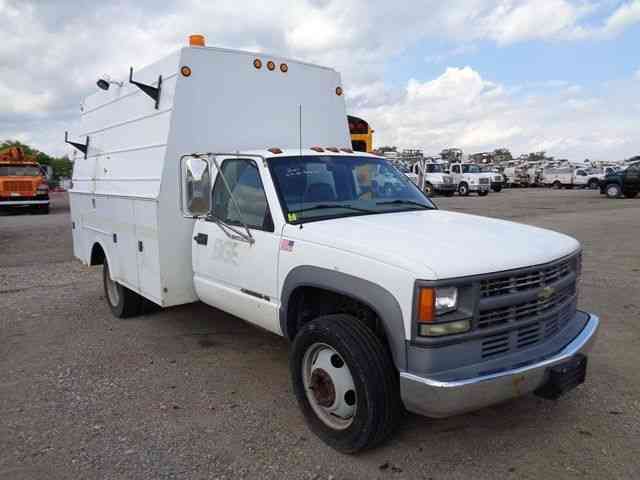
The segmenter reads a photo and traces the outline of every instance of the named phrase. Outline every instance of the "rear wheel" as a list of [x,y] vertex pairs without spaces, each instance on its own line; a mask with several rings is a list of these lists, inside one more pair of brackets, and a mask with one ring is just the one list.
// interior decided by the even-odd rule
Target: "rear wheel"
[[110,308],[114,316],[121,318],[131,317],[140,314],[142,303],[142,297],[129,289],[123,286],[111,278],[109,267],[107,260],[105,258],[103,269],[103,280],[105,295]]
[[608,198],[618,198],[621,196],[622,192],[621,187],[617,184],[613,183],[606,186],[606,194]]
[[630,191],[626,191],[628,192],[624,192],[625,199],[626,198],[635,198],[638,194],[638,192]]
[[290,368],[293,386],[299,405],[311,430],[330,446],[343,453],[353,453],[379,444],[389,436],[399,421],[401,409],[397,372],[393,366],[389,352],[374,333],[356,318],[349,315],[338,314],[320,317],[304,325],[293,342],[290,359]]
[[482,197],[487,196],[489,192],[486,190],[480,190],[482,191],[478,191],[478,195]]
[[459,195],[464,196],[468,196],[469,194],[469,188],[467,184],[463,182],[459,185],[458,190]]
[[591,189],[595,189],[599,188],[599,182],[597,179],[593,178],[589,180],[588,184],[588,188]]
[[502,185],[496,185],[492,187],[492,190],[497,193],[502,191]]
[[562,183],[560,181],[556,181],[552,183],[552,188],[557,189],[559,189],[558,190],[562,188]]

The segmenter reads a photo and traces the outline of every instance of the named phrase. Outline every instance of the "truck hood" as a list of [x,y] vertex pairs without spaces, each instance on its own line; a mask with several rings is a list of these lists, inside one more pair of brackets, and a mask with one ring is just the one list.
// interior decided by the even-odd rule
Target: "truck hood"
[[287,224],[284,233],[286,237],[338,249],[413,272],[421,279],[431,280],[460,277],[490,273],[543,264],[571,254],[581,247],[578,241],[564,234],[512,222],[477,216],[440,210],[402,212],[354,217],[306,223],[302,229]]

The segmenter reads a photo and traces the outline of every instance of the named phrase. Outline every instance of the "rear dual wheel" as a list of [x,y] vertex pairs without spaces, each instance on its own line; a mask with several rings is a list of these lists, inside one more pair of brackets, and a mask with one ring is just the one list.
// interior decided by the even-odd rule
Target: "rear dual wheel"
[[143,304],[143,298],[136,293],[112,279],[107,260],[105,258],[103,269],[103,280],[105,295],[109,306],[114,316],[121,318],[131,317],[141,313]]
[[351,315],[337,314],[320,317],[304,325],[295,338],[291,349],[290,366],[293,388],[304,417],[311,430],[330,446],[343,453],[353,453],[377,445],[390,435],[399,421],[401,406],[399,391],[398,374],[393,365],[389,351],[368,327]]

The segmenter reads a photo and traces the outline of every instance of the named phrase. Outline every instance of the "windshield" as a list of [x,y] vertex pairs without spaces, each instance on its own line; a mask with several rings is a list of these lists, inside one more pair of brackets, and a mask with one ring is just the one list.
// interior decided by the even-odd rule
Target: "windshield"
[[283,208],[285,216],[289,223],[297,223],[356,215],[377,214],[401,211],[435,209],[435,205],[403,174],[383,159],[346,156],[295,156],[269,159],[269,168]]
[[36,177],[42,175],[40,168],[34,165],[22,165],[18,164],[16,165],[0,165],[0,176],[23,176]]
[[481,172],[480,168],[476,165],[470,164],[466,164],[462,166],[463,168],[463,173],[481,173]]
[[441,165],[439,164],[427,164],[426,167],[426,171],[429,173],[442,173],[443,171],[443,169]]

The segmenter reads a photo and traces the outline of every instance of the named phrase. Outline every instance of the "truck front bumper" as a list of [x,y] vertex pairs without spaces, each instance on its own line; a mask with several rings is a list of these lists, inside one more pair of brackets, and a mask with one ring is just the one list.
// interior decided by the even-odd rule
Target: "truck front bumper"
[[549,379],[551,368],[591,349],[595,341],[600,321],[598,317],[589,313],[589,319],[579,334],[561,350],[544,359],[528,365],[485,375],[448,381],[443,381],[424,377],[405,372],[400,373],[401,396],[407,410],[430,417],[442,418],[475,410],[530,393],[546,384]]
[[490,189],[490,184],[469,184],[469,191],[472,192],[480,192],[484,191],[488,192]]
[[0,196],[0,207],[7,206],[11,207],[16,206],[24,206],[47,205],[51,202],[48,195],[37,195],[35,196]]

